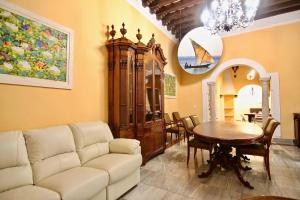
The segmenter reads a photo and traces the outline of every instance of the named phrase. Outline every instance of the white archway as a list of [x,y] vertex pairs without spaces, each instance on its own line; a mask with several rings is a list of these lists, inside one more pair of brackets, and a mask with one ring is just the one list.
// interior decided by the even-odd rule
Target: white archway
[[[250,67],[254,69],[259,75],[262,82],[263,90],[263,103],[265,104],[265,114],[268,114],[269,110],[268,101],[268,94],[267,94],[270,78],[274,73],[269,74],[262,65],[253,60],[246,58],[235,58],[237,59],[232,59],[220,64],[207,79],[202,79],[202,95],[203,117],[203,121],[209,121],[209,115],[212,116],[213,120],[219,120],[216,115],[216,109],[215,100],[211,100],[215,98],[215,93],[209,97],[210,91],[215,91],[215,87],[217,78],[223,71],[233,66],[238,65],[245,65]],[[272,94],[272,101],[276,102],[280,102],[279,95],[279,84],[278,73],[275,73],[275,80],[271,80],[271,90],[275,90],[271,93],[278,95],[274,96]],[[280,107],[278,105],[273,107],[271,104],[272,116],[278,120],[280,120]],[[280,133],[275,134],[279,137]],[[266,107],[267,103],[267,109]]]
[[238,59],[233,59],[226,61],[217,67],[213,72],[208,79],[208,82],[215,82],[217,77],[225,70],[235,65],[246,65],[252,68],[259,74],[260,78],[270,78],[270,76],[262,65],[250,59],[244,58],[236,58]]

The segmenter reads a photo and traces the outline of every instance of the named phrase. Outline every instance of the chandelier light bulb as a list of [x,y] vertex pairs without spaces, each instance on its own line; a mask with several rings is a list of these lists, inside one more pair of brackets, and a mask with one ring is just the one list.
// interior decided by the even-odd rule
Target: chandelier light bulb
[[208,24],[209,18],[210,18],[210,14],[208,10],[209,9],[204,9],[201,16],[201,21],[202,21],[204,25]]
[[223,6],[221,8],[223,12],[227,12],[229,9],[229,4],[228,0],[225,0],[223,1],[221,6]]
[[225,16],[224,15],[220,15],[218,18],[218,22],[221,23],[225,21]]
[[237,15],[238,18],[240,18],[244,15],[243,14],[242,10],[239,10],[236,15]]
[[227,17],[227,23],[228,25],[232,25],[233,24],[233,20],[230,16],[228,19]]
[[208,23],[209,28],[210,27],[214,27],[216,22],[215,19],[210,19]]
[[219,5],[217,0],[213,0],[211,4],[211,7],[212,11],[216,11]]

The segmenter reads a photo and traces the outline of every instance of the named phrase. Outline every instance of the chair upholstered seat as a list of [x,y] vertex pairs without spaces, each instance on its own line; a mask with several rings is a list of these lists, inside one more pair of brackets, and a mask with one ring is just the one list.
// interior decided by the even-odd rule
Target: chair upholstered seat
[[139,168],[142,163],[142,158],[141,154],[123,154],[111,153],[99,157],[95,159],[91,160],[84,164],[85,167],[90,167],[107,171],[109,175],[109,184],[112,184],[121,180],[128,176],[134,172]]
[[171,133],[171,143],[173,142],[172,138],[173,132],[176,136],[177,140],[181,139],[180,138],[181,133],[183,133],[184,137],[184,141],[185,139],[185,129],[180,122],[174,121],[172,121],[168,113],[164,113],[164,119],[165,131],[166,135],[167,133]]
[[166,131],[169,132],[178,133],[183,132],[186,130],[182,127],[176,127],[178,126],[174,127],[166,128]]
[[0,200],[42,200],[60,200],[60,198],[59,194],[53,191],[41,187],[30,185],[26,185],[28,186],[24,186],[16,188],[0,193]]
[[194,138],[188,141],[190,147],[194,147],[204,149],[210,149],[211,145],[211,144],[204,141],[199,141],[199,139],[196,139]]
[[108,184],[108,180],[109,178],[107,172],[100,170],[91,168],[83,167],[76,167],[78,168],[73,168],[59,173],[44,179],[38,183],[38,185],[55,191],[59,192],[63,200],[91,199],[94,196],[101,192]]
[[[184,117],[182,120],[185,130],[187,134],[187,166],[189,162],[190,152],[190,147],[193,147],[194,149],[194,157],[196,157],[197,149],[197,148],[201,149],[201,153],[202,153],[202,149],[205,149],[209,151],[209,157],[211,157],[212,148],[212,144],[209,143],[202,140],[194,134],[193,130],[195,126],[194,125],[191,118],[189,117]],[[190,137],[193,136],[193,137],[191,140]],[[203,154],[202,157],[203,159]]]

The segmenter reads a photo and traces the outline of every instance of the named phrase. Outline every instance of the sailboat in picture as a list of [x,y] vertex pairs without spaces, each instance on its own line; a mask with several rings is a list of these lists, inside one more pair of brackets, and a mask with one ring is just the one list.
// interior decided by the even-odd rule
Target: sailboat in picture
[[214,68],[220,60],[222,54],[223,46],[221,37],[217,34],[211,34],[208,30],[203,27],[198,27],[188,32],[181,40],[178,47],[178,52],[177,56],[178,58],[178,62],[181,68],[186,72],[192,74],[202,74],[207,72]]
[[194,68],[208,68],[211,64],[215,63],[214,57],[210,55],[209,52],[196,42],[190,38],[189,37],[191,44],[192,44],[195,55],[195,65],[189,64],[186,62],[184,66],[185,69]]

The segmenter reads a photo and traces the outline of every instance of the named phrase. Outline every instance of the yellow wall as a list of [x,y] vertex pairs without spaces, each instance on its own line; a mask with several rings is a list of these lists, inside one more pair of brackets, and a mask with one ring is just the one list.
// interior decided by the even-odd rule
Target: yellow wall
[[230,71],[232,75],[233,84],[235,88],[237,93],[238,93],[241,88],[247,85],[252,84],[260,85],[260,83],[259,78],[260,78],[258,73],[256,72],[255,78],[253,80],[249,80],[247,79],[247,75],[252,69],[252,68],[245,66],[240,66],[237,72],[235,73],[237,74],[236,78],[234,78],[234,74],[232,68],[226,70],[230,70]]
[[[288,24],[238,35],[224,38],[223,41],[224,48],[222,58],[220,62],[221,63],[227,60],[237,58],[249,58],[263,65],[268,72],[279,72],[280,79],[281,123],[282,138],[290,139],[294,137],[293,128],[293,122],[292,113],[296,112],[300,112],[300,80],[299,76],[300,72],[299,60],[300,44],[300,22],[295,22],[297,23]],[[193,91],[194,97],[192,98],[181,98],[181,102],[183,106],[180,107],[184,113],[191,113],[198,112],[202,118],[201,87],[201,82],[204,77],[207,78],[210,73],[198,76],[196,75],[190,75],[184,72],[182,72],[182,94],[187,94]],[[195,111],[191,105],[196,106],[197,110]]]
[[[135,35],[139,27],[143,36],[142,42],[147,43],[150,38],[152,33],[156,33],[156,41],[161,44],[168,61],[164,71],[171,72],[177,75],[178,81],[178,89],[180,94],[180,75],[174,51],[176,50],[176,44],[168,38],[134,8],[124,0],[87,0],[89,1],[59,0],[10,0],[10,2],[56,22],[74,30],[75,35],[74,50],[74,85],[72,90],[68,90],[45,88],[0,84],[0,130],[25,129],[35,128],[81,121],[98,120],[102,120],[107,121],[108,111],[108,80],[107,53],[105,45],[106,39],[106,26],[114,23],[118,32],[116,36],[120,36],[119,31],[122,22],[126,22],[127,36],[130,40],[136,41]],[[178,99],[166,99],[166,112],[178,111]]]
[[[202,101],[201,82],[203,78],[207,78],[211,72],[204,75],[190,75],[180,69],[177,60],[177,45],[168,38],[150,22],[124,0],[91,0],[87,1],[59,0],[9,0],[13,3],[74,30],[75,34],[74,50],[74,86],[72,90],[67,90],[0,84],[0,130],[25,129],[82,121],[95,120],[102,120],[107,121],[108,110],[107,81],[107,52],[105,46],[106,38],[105,34],[107,25],[115,24],[117,31],[124,20],[128,31],[127,37],[135,41],[136,28],[141,28],[144,44],[150,39],[152,32],[156,33],[156,40],[161,43],[168,61],[165,71],[176,74],[178,82],[178,91],[176,99],[166,99],[165,103],[166,113],[179,110],[182,115],[198,114],[202,119]],[[295,23],[224,38],[224,52],[220,63],[230,59],[242,57],[252,59],[263,65],[268,72],[279,72],[280,78],[281,117],[282,133],[282,138],[293,138],[293,129],[292,112],[300,112],[300,81],[299,77],[300,69],[298,60],[300,49],[300,22]]]

